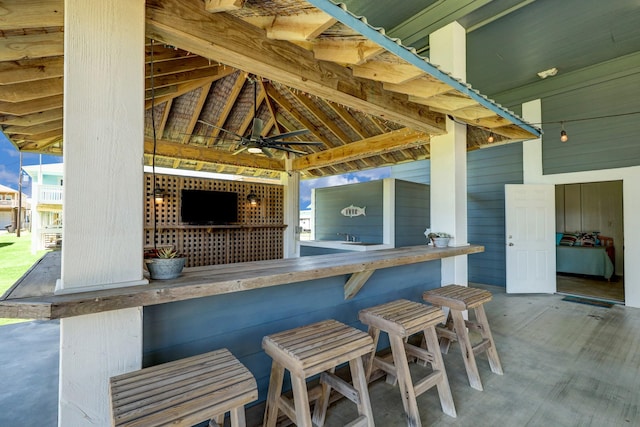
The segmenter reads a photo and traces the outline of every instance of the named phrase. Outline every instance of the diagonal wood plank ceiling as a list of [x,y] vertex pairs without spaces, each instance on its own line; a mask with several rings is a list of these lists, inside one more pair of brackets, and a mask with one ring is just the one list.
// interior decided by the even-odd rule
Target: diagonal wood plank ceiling
[[[511,114],[480,99],[461,85],[440,80],[305,1],[290,0],[147,0],[145,139],[146,163],[155,150],[157,166],[276,178],[284,169],[300,171],[303,178],[318,177],[429,158],[430,137],[444,134],[447,114],[468,125],[468,150],[488,144],[487,136],[495,134],[494,144],[533,138],[531,131],[512,123]],[[19,150],[52,154],[63,153],[63,0],[9,0],[2,2],[6,13],[0,18],[0,128]],[[295,138],[299,141],[321,141],[322,145],[291,146],[308,154],[302,155],[270,150],[272,157],[236,151],[238,147],[222,129],[242,135],[250,134],[254,115],[264,121],[263,137],[306,128],[310,133]]]

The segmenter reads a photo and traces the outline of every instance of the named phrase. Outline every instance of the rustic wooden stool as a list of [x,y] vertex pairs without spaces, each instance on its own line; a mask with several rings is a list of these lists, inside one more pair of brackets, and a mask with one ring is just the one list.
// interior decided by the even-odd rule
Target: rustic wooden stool
[[[369,333],[372,337],[377,347],[380,331],[384,331],[388,334],[392,350],[393,364],[375,356],[375,349],[367,359],[367,378],[369,379],[374,367],[380,369],[397,378],[403,402],[404,409],[408,418],[407,422],[409,426],[420,426],[421,422],[416,401],[416,397],[436,385],[443,412],[453,417],[457,416],[445,368],[439,348],[434,325],[444,321],[445,317],[441,309],[416,302],[405,300],[398,300],[381,305],[361,310],[358,318],[365,324],[369,326]],[[409,369],[407,354],[430,363],[433,370],[431,374],[413,384]],[[408,337],[419,332],[423,332],[426,344],[426,350],[406,342]]]
[[[502,375],[503,371],[490,329],[483,305],[492,299],[492,295],[489,291],[458,285],[449,285],[424,292],[423,296],[424,300],[438,307],[446,307],[450,308],[445,327],[437,327],[442,352],[447,353],[451,342],[458,341],[471,387],[479,390],[483,390],[475,358],[476,354],[486,352],[492,372]],[[475,346],[471,344],[467,328],[479,331],[483,340]],[[476,321],[465,321],[462,312],[469,309],[474,309]]]
[[[320,426],[324,425],[331,387],[357,405],[359,417],[348,425],[373,427],[374,423],[362,359],[362,355],[370,353],[374,349],[371,337],[363,332],[334,320],[327,320],[321,322],[274,334],[263,338],[262,346],[266,353],[273,359],[264,418],[264,427],[275,427],[279,409],[298,426],[305,427]],[[353,386],[335,375],[335,367],[349,361]],[[293,402],[281,394],[284,374],[284,369],[289,369],[293,392]],[[306,379],[320,373],[320,385],[311,391],[307,390]],[[310,412],[309,397],[315,398],[315,406],[312,420]]]
[[175,361],[116,376],[110,379],[110,389],[113,426],[190,426],[210,419],[210,426],[222,426],[226,412],[230,412],[231,427],[242,427],[246,426],[244,405],[257,399],[258,395],[256,382],[252,374],[226,348]]

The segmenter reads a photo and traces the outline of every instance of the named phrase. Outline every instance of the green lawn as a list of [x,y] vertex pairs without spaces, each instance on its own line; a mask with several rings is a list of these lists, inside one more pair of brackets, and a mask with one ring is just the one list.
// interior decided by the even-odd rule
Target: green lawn
[[[16,233],[6,233],[0,234],[0,296],[15,283],[35,262],[43,256],[46,251],[40,251],[35,254],[31,254],[31,235],[27,232],[21,232],[21,237],[16,237]],[[0,318],[0,326],[7,324],[23,321],[19,319],[4,319]]]

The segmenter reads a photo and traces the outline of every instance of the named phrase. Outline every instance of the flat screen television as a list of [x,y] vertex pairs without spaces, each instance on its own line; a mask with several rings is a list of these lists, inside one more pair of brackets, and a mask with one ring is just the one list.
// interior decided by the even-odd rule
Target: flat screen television
[[181,193],[181,218],[182,222],[194,225],[223,225],[237,222],[238,212],[238,194],[233,192],[200,190],[183,189]]

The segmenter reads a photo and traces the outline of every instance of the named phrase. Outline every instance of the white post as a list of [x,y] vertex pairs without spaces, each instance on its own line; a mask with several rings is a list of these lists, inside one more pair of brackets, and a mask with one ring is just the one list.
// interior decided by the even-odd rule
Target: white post
[[[283,233],[283,258],[294,258],[300,256],[299,239],[300,241],[300,206],[299,202],[300,186],[300,172],[285,172],[281,174],[281,182],[284,187],[284,222],[287,226]],[[291,159],[286,159],[286,169],[290,171],[292,161]]]
[[[447,135],[433,137],[430,144],[431,152],[431,230],[437,232],[448,232],[454,236],[449,245],[454,246],[467,246],[467,194],[466,125],[457,123],[447,118]],[[466,80],[466,34],[464,28],[456,21],[430,34],[430,62],[437,65],[462,81]],[[441,267],[442,285],[451,284],[468,285],[468,262],[466,255],[442,259]]]
[[[64,165],[64,219],[62,259],[62,277],[56,289],[56,293],[71,293],[94,289],[146,283],[142,278],[143,184],[144,70],[145,3],[141,0],[116,0],[105,2],[78,0],[65,0],[64,129],[65,152]],[[61,319],[59,401],[58,426],[111,425],[108,386],[109,377],[141,367],[142,349],[142,307]]]
[[[533,140],[528,140],[523,142],[523,184],[531,184],[540,183],[543,172],[542,161],[542,139],[538,138]],[[522,104],[522,117],[530,123],[542,123],[541,99],[536,99]]]

